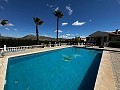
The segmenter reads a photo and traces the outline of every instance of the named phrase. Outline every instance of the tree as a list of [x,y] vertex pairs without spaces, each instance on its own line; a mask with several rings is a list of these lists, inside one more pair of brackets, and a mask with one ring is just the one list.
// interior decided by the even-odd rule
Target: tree
[[57,23],[56,21],[57,25],[57,30],[56,33],[57,31],[57,36],[56,41],[58,44],[58,35],[59,23],[59,19],[62,18],[63,14],[61,11],[57,10],[53,12],[55,13],[54,14],[57,18]]
[[38,46],[39,44],[39,35],[38,26],[43,24],[45,22],[43,21],[39,18],[35,17],[33,17],[33,19],[36,25],[36,42]]
[[2,20],[1,23],[1,25],[6,26],[4,25],[8,24],[8,20]]
[[81,39],[80,36],[79,37],[75,37],[75,42],[80,42]]

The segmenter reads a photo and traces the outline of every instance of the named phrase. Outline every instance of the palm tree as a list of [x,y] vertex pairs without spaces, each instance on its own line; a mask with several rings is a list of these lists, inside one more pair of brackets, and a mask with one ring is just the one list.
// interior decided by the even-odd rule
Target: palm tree
[[54,14],[57,18],[57,29],[56,33],[57,31],[57,36],[56,41],[58,44],[58,35],[59,23],[59,18],[62,18],[63,14],[61,11],[57,10],[53,12],[55,13]]
[[34,17],[33,18],[33,19],[36,25],[36,35],[37,39],[36,42],[37,40],[37,45],[39,45],[39,35],[38,26],[43,24],[44,20],[43,22],[40,18]]
[[1,25],[6,26],[4,25],[8,24],[8,20],[2,20],[1,23]]

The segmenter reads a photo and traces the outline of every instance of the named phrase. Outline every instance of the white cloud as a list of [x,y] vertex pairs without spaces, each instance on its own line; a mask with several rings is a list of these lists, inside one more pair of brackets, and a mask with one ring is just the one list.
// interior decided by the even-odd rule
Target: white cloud
[[0,9],[4,10],[4,7],[0,5]]
[[55,8],[54,12],[55,11],[59,10],[59,7]]
[[93,20],[90,19],[89,21],[91,22]]
[[65,39],[73,38],[76,36],[73,34],[68,33],[60,36],[63,38],[67,38]]
[[[58,30],[59,34],[60,33],[64,31],[61,30]],[[55,31],[56,33],[57,31],[57,30]]]
[[[114,32],[112,31],[104,31],[106,32]],[[104,30],[97,30],[99,31],[103,31]]]
[[116,0],[119,4],[120,4],[120,0]]
[[62,23],[62,26],[65,26],[69,23]]
[[[0,9],[4,10],[4,8],[0,3]],[[8,0],[0,0],[0,2],[3,1],[7,3],[8,3]]]
[[72,34],[71,34],[67,33],[69,34],[65,34],[70,37],[74,37],[76,35]]
[[52,37],[45,34],[42,36],[48,37]]
[[68,38],[68,36],[64,35],[62,35],[62,38]]
[[15,31],[17,31],[17,29],[12,29]]
[[79,37],[83,38],[86,38],[88,36],[83,35]]
[[[4,26],[7,26],[15,26],[11,23],[9,23]],[[3,26],[3,25],[0,24],[0,26]],[[1,21],[0,20],[0,22],[1,22]]]
[[15,26],[11,23],[9,23],[5,26]]
[[46,6],[49,6],[49,4],[46,4]]
[[4,1],[8,3],[8,0],[4,0]]
[[52,5],[46,4],[47,7],[52,8],[54,6]]
[[55,4],[56,5],[49,4],[47,4],[45,5],[53,11],[54,10],[55,11],[59,10],[59,7]]
[[85,24],[86,24],[86,22],[82,22],[76,21],[71,25],[76,26],[81,26]]
[[54,7],[52,6],[54,5],[50,5],[50,8]]
[[35,34],[31,32],[30,34],[29,32],[29,35],[33,35]]
[[11,30],[9,28],[5,28],[5,30]]
[[[96,30],[98,31],[109,32],[109,33],[117,31],[115,30]],[[119,29],[118,31],[120,31]]]
[[72,34],[66,34],[66,36],[70,36]]
[[70,33],[70,31],[67,31],[67,33]]
[[[111,32],[116,32],[114,31],[116,30],[112,31],[113,30],[109,31],[105,30],[107,31],[103,30],[98,30],[100,31]],[[118,31],[120,31],[119,29]]]
[[71,15],[72,15],[73,11],[70,6],[71,5],[67,6],[66,5],[66,10],[68,10],[68,14]]
[[0,0],[1,1],[8,3],[8,0]]
[[52,36],[44,33],[45,34],[41,34],[41,36],[49,37],[53,37]]

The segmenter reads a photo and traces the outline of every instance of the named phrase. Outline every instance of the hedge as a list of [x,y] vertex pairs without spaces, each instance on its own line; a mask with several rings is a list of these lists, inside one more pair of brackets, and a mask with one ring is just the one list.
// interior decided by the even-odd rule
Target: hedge
[[108,46],[108,47],[119,48],[120,48],[120,41],[113,41],[109,43]]

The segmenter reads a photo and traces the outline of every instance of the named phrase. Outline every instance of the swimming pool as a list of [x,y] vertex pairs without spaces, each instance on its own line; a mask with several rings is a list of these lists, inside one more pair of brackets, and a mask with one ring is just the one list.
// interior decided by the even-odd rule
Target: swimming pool
[[88,49],[73,47],[69,47],[71,48],[68,48],[56,50],[45,52],[34,54],[23,56],[11,58],[9,58],[8,63],[7,69],[6,78],[5,90],[93,90],[97,74],[101,58],[102,54],[102,51],[98,50]]

